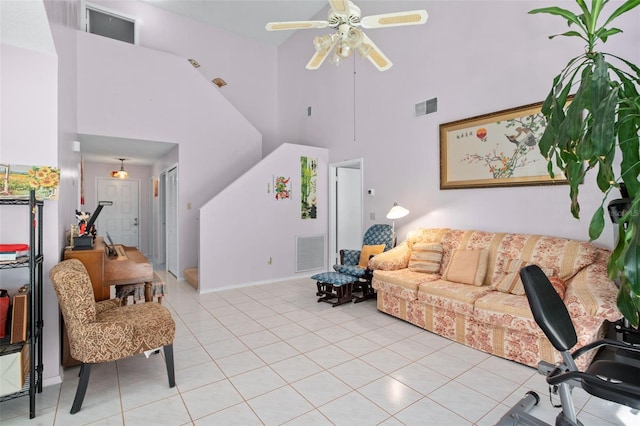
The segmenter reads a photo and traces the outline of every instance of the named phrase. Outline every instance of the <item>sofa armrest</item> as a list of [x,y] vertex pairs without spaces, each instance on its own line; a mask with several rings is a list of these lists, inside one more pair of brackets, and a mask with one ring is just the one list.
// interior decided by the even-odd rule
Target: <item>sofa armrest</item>
[[565,294],[564,301],[572,317],[589,316],[605,319],[612,323],[623,317],[617,307],[617,299],[618,289],[614,283],[607,277],[607,271],[606,262],[602,261],[596,261],[596,262],[584,268],[570,279],[566,281],[567,286]]
[[368,269],[373,270],[397,270],[407,268],[411,254],[411,249],[406,241],[392,249],[376,255],[368,261]]

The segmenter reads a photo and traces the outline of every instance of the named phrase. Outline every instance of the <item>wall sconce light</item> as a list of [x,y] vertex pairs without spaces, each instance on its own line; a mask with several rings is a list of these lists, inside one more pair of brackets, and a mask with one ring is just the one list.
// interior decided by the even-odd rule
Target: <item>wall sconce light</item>
[[400,207],[396,201],[393,206],[390,210],[386,216],[387,219],[392,219],[393,223],[392,227],[393,241],[393,246],[396,246],[397,239],[395,231],[395,219],[398,219],[404,217],[409,214],[409,210],[401,206]]
[[128,172],[124,170],[124,158],[118,158],[121,162],[121,166],[120,170],[116,170],[111,172],[111,177],[116,178],[122,179],[126,179],[128,176]]

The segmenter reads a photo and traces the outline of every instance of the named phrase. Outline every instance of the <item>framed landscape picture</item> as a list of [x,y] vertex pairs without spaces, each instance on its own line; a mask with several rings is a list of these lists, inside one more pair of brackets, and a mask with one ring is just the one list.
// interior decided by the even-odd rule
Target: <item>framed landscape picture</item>
[[551,178],[547,171],[547,163],[537,146],[546,126],[546,120],[540,111],[542,104],[537,103],[447,123],[440,124],[440,189],[451,189],[554,184],[567,183],[564,174],[559,170],[554,170],[555,178]]

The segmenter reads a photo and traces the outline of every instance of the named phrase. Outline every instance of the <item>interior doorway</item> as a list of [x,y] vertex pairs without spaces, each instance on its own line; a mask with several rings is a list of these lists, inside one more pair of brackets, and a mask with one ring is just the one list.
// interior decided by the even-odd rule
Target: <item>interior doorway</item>
[[100,235],[106,236],[107,231],[115,243],[140,248],[139,236],[140,200],[139,194],[140,190],[140,181],[137,179],[126,179],[100,178],[97,178],[97,196],[96,205],[101,201],[112,201],[113,205],[104,207],[96,221],[96,226]]
[[363,158],[330,164],[329,209],[329,258],[330,264],[339,263],[339,250],[344,249],[361,249],[363,232]]

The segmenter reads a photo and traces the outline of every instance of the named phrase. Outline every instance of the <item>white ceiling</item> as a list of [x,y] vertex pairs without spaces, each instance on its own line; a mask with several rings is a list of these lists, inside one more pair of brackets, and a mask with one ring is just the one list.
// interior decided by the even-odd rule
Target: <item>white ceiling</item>
[[265,25],[269,22],[310,20],[322,9],[328,9],[328,0],[140,0],[169,11],[258,41],[273,46],[277,46],[283,43],[295,31],[265,31]]
[[171,151],[178,144],[172,143],[131,139],[95,135],[79,134],[78,138],[82,155],[85,162],[113,164],[119,166],[120,162],[119,158],[125,158],[125,165],[152,165]]

